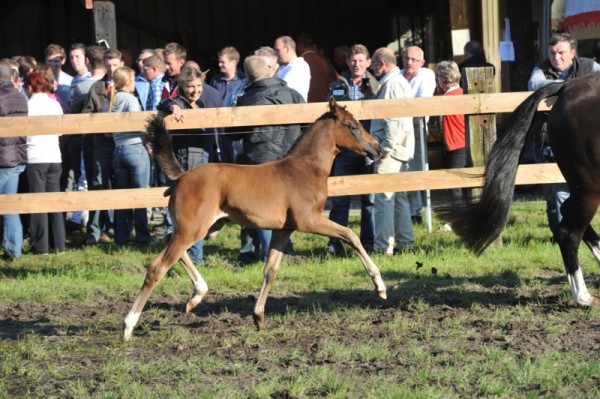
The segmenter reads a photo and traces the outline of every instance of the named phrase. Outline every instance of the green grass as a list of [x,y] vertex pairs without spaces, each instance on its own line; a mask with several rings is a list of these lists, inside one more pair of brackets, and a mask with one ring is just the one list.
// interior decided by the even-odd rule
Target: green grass
[[[465,397],[520,398],[600,397],[600,361],[598,355],[600,310],[572,307],[558,248],[551,243],[542,202],[516,203],[501,242],[475,258],[452,233],[438,232],[442,224],[435,219],[432,234],[422,225],[415,227],[416,253],[392,258],[374,256],[388,287],[388,301],[378,301],[371,282],[356,256],[332,259],[325,254],[327,238],[294,233],[296,252],[309,260],[303,264],[283,263],[267,304],[267,330],[255,331],[250,315],[263,277],[260,263],[241,269],[234,268],[239,227],[227,226],[216,240],[205,243],[207,265],[200,269],[210,288],[206,298],[192,314],[180,313],[192,285],[180,265],[155,288],[130,343],[120,342],[121,323],[143,281],[146,265],[161,247],[143,251],[132,248],[119,249],[109,244],[71,249],[60,255],[37,256],[25,254],[20,261],[0,264],[0,397],[71,398],[217,398],[461,398]],[[579,252],[590,291],[597,293],[600,271],[586,247]],[[351,227],[358,229],[358,219],[353,216]]]

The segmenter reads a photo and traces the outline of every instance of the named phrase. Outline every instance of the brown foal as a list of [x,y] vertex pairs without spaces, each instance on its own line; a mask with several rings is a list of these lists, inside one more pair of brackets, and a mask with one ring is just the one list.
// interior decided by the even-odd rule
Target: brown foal
[[329,111],[314,122],[285,157],[280,160],[259,165],[243,165],[212,163],[202,165],[187,172],[182,172],[173,154],[171,139],[160,114],[149,119],[147,129],[155,156],[169,178],[175,180],[174,185],[165,191],[165,196],[170,195],[169,209],[173,222],[174,231],[167,245],[149,265],[143,285],[124,322],[124,340],[129,340],[152,290],[176,261],[180,260],[193,283],[194,291],[186,306],[187,313],[201,302],[209,288],[185,251],[195,242],[218,230],[229,221],[248,227],[273,230],[262,286],[253,313],[254,322],[259,330],[265,327],[264,310],[269,291],[280,267],[287,241],[293,231],[308,232],[340,239],[354,249],[372,280],[380,297],[386,298],[386,289],[378,268],[371,259],[352,230],[334,223],[322,214],[327,197],[327,181],[335,156],[343,148],[377,160],[381,154],[379,144],[345,108],[341,107],[332,99],[329,103]]

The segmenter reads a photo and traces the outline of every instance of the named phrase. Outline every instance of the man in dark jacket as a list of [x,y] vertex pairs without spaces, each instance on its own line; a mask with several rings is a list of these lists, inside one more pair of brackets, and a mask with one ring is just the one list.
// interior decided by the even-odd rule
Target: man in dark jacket
[[[0,194],[16,194],[18,185],[19,176],[25,169],[27,159],[26,136],[14,136],[12,137],[0,137]],[[18,70],[13,70],[9,64],[0,61],[0,117],[11,116],[28,116],[28,106],[26,97],[18,91],[19,83],[19,77]],[[16,259],[21,256],[23,237],[22,225],[18,214],[3,215],[3,236],[2,245],[4,249],[3,258],[8,259]]]
[[[255,165],[277,160],[286,155],[292,146],[302,133],[300,125],[269,125],[244,128],[236,128],[237,133],[226,136],[234,140],[242,139],[243,147],[243,154],[239,154],[236,162],[246,164]],[[246,58],[244,62],[244,69],[250,83],[245,92],[237,101],[237,106],[267,105],[305,103],[304,99],[296,90],[289,88],[283,80],[273,77],[273,72],[277,70],[268,63],[277,61],[268,58],[254,55]],[[242,228],[242,247],[239,254],[238,259],[242,265],[262,260],[266,260],[271,238],[271,230],[254,230]],[[286,253],[293,254],[293,248],[290,241]],[[262,257],[260,253],[259,243],[262,248]]]

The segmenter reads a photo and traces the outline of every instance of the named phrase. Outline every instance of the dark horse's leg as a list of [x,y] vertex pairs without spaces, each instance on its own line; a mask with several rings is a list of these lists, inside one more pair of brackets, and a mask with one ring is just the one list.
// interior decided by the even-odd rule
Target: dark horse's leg
[[[564,215],[557,229],[555,238],[560,248],[568,278],[572,298],[578,305],[589,306],[596,306],[600,305],[600,301],[591,295],[587,289],[580,266],[578,256],[578,250],[583,236],[586,238],[586,245],[591,246],[589,239],[593,239],[595,235],[595,241],[590,248],[597,258],[598,244],[597,236],[589,224],[594,216],[600,202],[600,197],[593,195],[588,195],[578,192],[571,192],[570,196],[561,207],[561,213]],[[596,252],[593,251],[595,246]]]
[[585,231],[583,236],[583,240],[590,250],[598,263],[600,264],[600,238],[595,231],[590,225]]

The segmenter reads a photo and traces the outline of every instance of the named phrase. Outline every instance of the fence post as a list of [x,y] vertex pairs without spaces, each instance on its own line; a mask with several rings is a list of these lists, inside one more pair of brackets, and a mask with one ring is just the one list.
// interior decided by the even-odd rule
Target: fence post
[[[470,141],[470,150],[473,166],[484,166],[491,148],[496,138],[496,118],[495,114],[484,114],[480,115],[471,115],[467,117],[466,124]],[[467,87],[467,93],[472,94],[493,93],[495,90],[494,71],[492,67],[481,67],[479,68],[465,68]]]
[[[487,160],[492,146],[496,139],[496,114],[481,114],[479,115],[469,115],[466,119],[466,126],[470,149],[470,153],[473,166],[478,167],[484,167]],[[464,73],[466,74],[467,94],[473,94],[492,93],[496,92],[495,87],[494,67],[479,67],[477,68],[465,68]],[[470,190],[470,198],[477,197],[480,193],[480,188]],[[500,248],[502,245],[501,236],[492,244]]]

